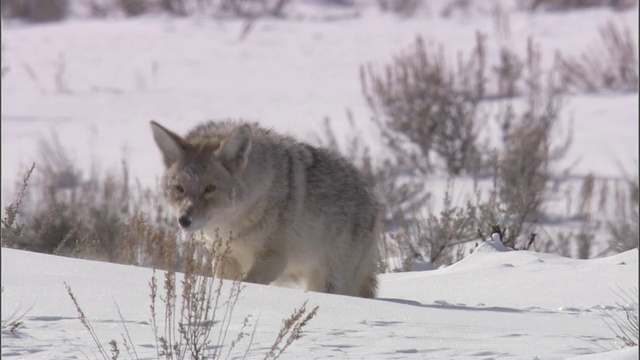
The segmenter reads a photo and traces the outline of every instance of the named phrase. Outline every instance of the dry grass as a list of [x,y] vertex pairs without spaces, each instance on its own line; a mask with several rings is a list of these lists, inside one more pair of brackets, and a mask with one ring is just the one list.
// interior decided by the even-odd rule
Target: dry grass
[[499,56],[500,58],[498,65],[494,66],[492,69],[497,78],[497,98],[510,98],[518,96],[522,94],[520,87],[520,83],[523,73],[524,64],[514,50],[508,47],[501,47]]
[[307,301],[305,301],[300,308],[294,309],[294,310],[289,318],[284,320],[275,341],[263,359],[278,359],[292,343],[302,337],[302,330],[316,315],[319,307],[317,306],[309,311],[306,309]]
[[2,220],[1,243],[3,247],[10,247],[12,248],[19,247],[23,239],[25,230],[24,228],[24,224],[20,223],[18,218],[21,211],[21,208],[25,198],[29,180],[35,168],[35,163],[31,166],[24,176],[17,195],[16,200],[5,208],[5,215]]
[[[158,357],[166,359],[178,359],[191,358],[195,359],[214,358],[219,358],[224,348],[229,327],[232,320],[233,311],[238,300],[242,287],[239,281],[232,282],[231,288],[226,290],[229,295],[224,295],[223,290],[224,280],[201,275],[206,272],[211,273],[211,265],[215,258],[212,252],[208,252],[195,239],[191,238],[186,242],[182,256],[184,273],[181,283],[182,292],[177,294],[176,273],[172,271],[165,272],[163,285],[164,291],[164,296],[157,296],[157,279],[155,273],[150,283],[151,296],[152,325],[154,329],[158,347]],[[158,297],[162,302],[165,310],[163,315],[164,331],[160,332],[157,321]],[[211,333],[217,323],[218,336]],[[244,325],[238,336],[244,336]],[[217,339],[212,348],[212,338]]]
[[521,0],[519,4],[521,8],[531,11],[536,11],[540,10],[547,11],[565,11],[588,8],[595,7],[608,7],[614,10],[620,11],[627,10],[638,5],[638,0]]
[[617,310],[621,311],[623,314],[610,310],[604,312],[607,319],[605,322],[607,326],[615,335],[617,339],[621,341],[624,347],[632,347],[636,346],[640,343],[639,326],[638,298],[638,289],[637,287],[627,291],[620,289],[614,292],[617,296],[619,300],[616,304]]
[[[176,16],[203,16],[234,17],[248,19],[253,19],[266,16],[281,17],[292,0],[109,0],[105,1],[97,0],[87,0],[74,5],[78,8],[85,9],[89,16],[100,18],[117,15],[123,13],[128,16],[138,16],[146,14],[163,12]],[[33,23],[59,21],[66,18],[69,14],[71,0],[2,0],[2,18],[7,19],[22,19]]]
[[178,249],[171,229],[172,219],[162,201],[152,190],[130,184],[128,167],[124,161],[120,170],[101,174],[95,167],[88,178],[77,168],[69,152],[53,135],[50,140],[43,140],[39,143],[43,166],[28,171],[20,186],[16,201],[6,209],[3,224],[2,242],[4,246],[46,253],[102,260],[135,265],[164,268],[166,248],[173,248],[176,252],[175,262],[179,263],[177,256]]
[[414,237],[416,240],[416,248],[414,252],[437,267],[454,263],[462,259],[461,253],[454,248],[472,240],[476,239],[476,231],[478,228],[478,218],[477,209],[474,205],[470,204],[461,207],[453,206],[449,189],[445,193],[443,210],[437,215],[431,214],[426,218],[416,223]]
[[600,41],[589,49],[585,50],[579,58],[568,57],[558,54],[557,61],[562,77],[568,88],[575,91],[588,93],[606,91],[638,92],[638,57],[637,42],[633,37],[630,29],[622,25],[618,25],[612,20],[599,28]]
[[517,113],[509,103],[498,114],[497,120],[502,130],[502,149],[493,160],[496,173],[497,201],[501,207],[500,211],[511,230],[511,234],[505,242],[508,246],[522,247],[514,243],[522,233],[534,233],[533,228],[543,220],[543,204],[553,192],[554,187],[565,179],[569,168],[558,174],[551,173],[552,165],[562,159],[570,148],[572,141],[572,129],[560,129],[560,110],[562,106],[562,97],[552,70],[546,74],[541,66],[542,55],[538,47],[533,41],[529,39],[524,69],[525,87],[525,109]]
[[[332,127],[330,118],[325,119],[322,135],[315,138],[319,146],[342,153],[348,159],[358,168],[368,184],[380,200],[384,209],[386,219],[400,219],[404,213],[413,213],[423,206],[429,195],[425,190],[423,183],[411,177],[414,172],[405,165],[391,159],[387,159],[380,162],[373,159],[368,145],[362,141],[351,113],[347,113],[347,118],[350,128],[348,132],[340,134],[345,138],[341,140]],[[346,148],[340,144],[348,144]]]
[[565,220],[577,223],[577,228],[560,230],[555,236],[555,247],[550,247],[543,243],[542,251],[552,251],[564,256],[585,259],[606,256],[638,248],[639,244],[638,199],[638,174],[631,175],[623,171],[621,178],[614,179],[597,177],[592,174],[585,175],[577,193],[577,199],[573,201],[570,188],[567,189],[567,216]]
[[640,226],[639,221],[639,210],[640,206],[639,201],[639,178],[637,174],[634,176],[627,175],[624,180],[622,186],[616,186],[613,193],[614,199],[614,210],[612,219],[606,222],[606,228],[609,234],[609,253],[616,253],[638,248],[640,244],[640,240],[639,230]]
[[484,36],[478,32],[476,47],[467,58],[458,56],[458,67],[450,66],[446,60],[442,46],[435,48],[425,43],[421,37],[417,38],[413,47],[396,57],[380,71],[370,65],[362,66],[360,72],[363,93],[374,114],[374,119],[383,134],[387,146],[397,154],[398,160],[427,174],[435,170],[431,157],[435,154],[442,160],[449,175],[458,175],[464,172],[475,173],[481,161],[477,145],[478,129],[481,114],[477,111],[479,102],[483,97],[485,89],[485,53]]
[[[417,254],[432,261],[443,259],[442,245],[418,240],[434,238],[458,214],[474,214],[473,224],[476,229],[497,224],[507,229],[504,238],[507,244],[515,248],[525,248],[537,227],[545,220],[544,205],[563,175],[550,173],[552,163],[561,159],[570,145],[570,129],[563,136],[559,116],[562,106],[561,95],[549,72],[540,66],[541,52],[532,40],[528,41],[526,56],[521,58],[513,49],[502,47],[494,68],[487,68],[485,35],[477,33],[475,49],[455,61],[445,58],[445,48],[426,43],[418,37],[412,47],[394,57],[384,68],[376,69],[369,65],[362,66],[360,74],[364,94],[374,113],[374,119],[387,143],[389,158],[378,162],[373,160],[366,145],[359,140],[355,128],[347,138],[348,148],[343,151],[363,173],[385,206],[386,229],[396,232],[386,238],[390,248],[401,248],[405,260]],[[3,223],[2,245],[50,253],[93,258],[159,268],[167,266],[167,253],[179,269],[181,249],[172,233],[169,216],[154,192],[136,185],[129,179],[127,165],[105,174],[95,170],[87,174],[74,167],[75,162],[54,136],[40,145],[44,165],[36,170],[28,188],[23,184],[15,209],[8,208]],[[446,207],[448,211],[431,218],[418,214],[430,196],[424,186],[424,176],[439,172],[454,175],[493,176],[495,187],[488,200],[459,207]],[[618,216],[606,223],[611,239],[611,251],[637,246],[637,203],[622,195],[614,195],[619,199]],[[496,98],[506,104],[495,120],[500,124],[502,144],[498,144],[499,151],[479,143],[479,131],[491,120],[478,110],[480,102]],[[602,31],[603,42],[611,44],[610,56],[601,67],[619,68],[620,59],[629,64],[628,33],[608,24]],[[594,225],[585,225],[579,233],[566,235],[559,243],[578,241],[582,244],[577,256],[584,257],[593,256]],[[509,21],[503,10],[496,8],[493,16],[500,36],[509,37]],[[338,150],[340,142],[327,119],[323,146]],[[454,243],[465,240],[469,230],[453,229],[444,238]],[[197,11],[189,1],[166,1],[163,6],[184,7],[185,11]],[[544,251],[557,251],[539,239],[536,243]],[[513,102],[522,100],[527,104],[524,109],[516,112]],[[227,1],[227,7],[241,7],[241,1]],[[566,244],[560,244],[560,249],[569,248]],[[586,211],[581,216],[590,218]]]
[[[1,327],[4,338],[5,331],[11,334],[14,334],[20,330],[24,325],[23,317],[35,306],[35,303],[28,308],[23,310],[22,308],[22,304],[19,304],[18,306],[11,314],[1,321]],[[2,287],[2,294],[4,297],[4,287]]]
[[[119,230],[113,234],[117,239],[110,244],[118,247],[118,251],[112,250],[118,260],[128,263],[166,269],[162,283],[162,293],[160,293],[155,269],[150,282],[151,315],[158,359],[197,359],[229,357],[232,350],[246,337],[250,336],[250,342],[244,351],[246,355],[250,349],[254,334],[249,332],[250,318],[246,317],[240,330],[233,340],[228,339],[229,328],[234,320],[233,313],[243,287],[239,281],[229,282],[208,275],[222,272],[225,244],[218,238],[210,250],[193,236],[187,235],[185,241],[178,241],[175,234],[149,224],[147,215],[140,211],[127,218],[129,211],[117,212]],[[3,246],[16,246],[46,236],[50,236],[51,226],[61,216],[60,209],[50,215],[45,231],[39,230],[34,238],[35,229],[20,224],[18,219],[28,217],[21,213],[23,203],[29,190],[28,181],[34,167],[25,176],[16,201],[6,209],[6,214],[3,220]],[[89,333],[98,350],[99,357],[106,359],[117,359],[126,351],[130,358],[139,358],[119,307],[118,312],[122,325],[122,341],[113,340],[103,344],[69,285],[65,283],[69,295],[76,308],[79,320]],[[296,340],[302,336],[302,330],[315,315],[318,307],[307,312],[306,303],[300,308],[295,310],[289,319],[285,320],[273,345],[265,354],[265,359],[276,359]],[[74,227],[58,244],[58,249],[67,247],[69,242],[83,225],[78,222]],[[15,332],[23,323],[18,316],[3,322],[3,328]],[[51,196],[56,197],[61,177],[53,177],[58,187],[45,187]],[[82,206],[97,204],[90,202],[71,203],[78,212],[86,211]],[[45,171],[56,174],[61,162]],[[78,251],[77,256],[91,256],[93,251]],[[176,272],[179,268],[184,272],[180,281]],[[115,187],[111,191],[115,193],[123,188]],[[99,229],[94,229],[94,233],[99,234]]]
[[[151,327],[154,334],[157,359],[210,359],[229,358],[232,352],[246,337],[250,338],[243,351],[245,358],[252,347],[257,322],[249,333],[251,316],[244,317],[240,330],[231,341],[229,335],[230,326],[236,319],[234,312],[244,286],[240,281],[228,281],[204,275],[212,272],[211,264],[223,267],[222,254],[209,251],[191,236],[185,244],[181,259],[184,272],[181,277],[173,270],[165,271],[163,276],[161,290],[155,269],[149,284],[150,292]],[[108,347],[103,344],[69,285],[65,283],[69,295],[76,308],[78,318],[89,333],[102,359],[118,359],[123,347],[131,358],[139,359],[134,344],[119,307],[118,312],[123,330],[121,343],[114,339],[108,342]],[[293,311],[290,317],[284,320],[273,344],[264,355],[264,359],[277,359],[294,342],[303,336],[303,330],[317,313],[318,307],[308,310],[306,300],[301,307]],[[219,237],[213,248],[228,247]]]
[[380,9],[384,12],[388,12],[405,17],[410,17],[416,14],[417,11],[424,7],[424,0],[378,0],[377,2]]
[[[107,353],[101,343],[91,323],[87,318],[71,288],[66,282],[64,282],[67,292],[71,299],[77,311],[78,317],[83,326],[89,333],[92,339],[96,345],[101,357],[106,360],[111,359]],[[115,349],[112,353],[117,357],[117,346],[114,345]]]
[[3,0],[1,4],[2,16],[4,18],[21,18],[36,23],[60,21],[66,17],[69,7],[69,0]]
[[[389,211],[402,220],[401,226],[405,235],[393,235],[390,247],[393,253],[402,253],[406,263],[417,257],[440,264],[455,260],[456,254],[449,251],[445,257],[441,257],[451,243],[466,242],[475,231],[489,225],[505,228],[504,244],[515,249],[530,248],[536,239],[536,227],[545,220],[543,205],[565,178],[568,170],[557,174],[551,172],[552,165],[563,158],[571,145],[571,129],[560,129],[561,92],[554,71],[542,69],[542,55],[537,44],[531,38],[527,44],[526,56],[520,59],[512,49],[503,48],[497,65],[491,73],[486,70],[485,37],[477,32],[475,49],[464,59],[459,56],[457,68],[447,63],[444,49],[427,46],[419,37],[411,49],[397,56],[379,72],[369,65],[360,69],[363,92],[374,114],[374,119],[385,140],[391,161],[403,167],[420,169],[412,177],[417,178],[439,172],[432,159],[440,159],[448,176],[493,174],[494,188],[485,200],[457,208],[445,203],[445,212],[425,219],[403,209]],[[505,100],[498,103],[502,106],[495,119],[500,129],[502,142],[490,151],[480,151],[479,130],[488,123],[478,108],[482,100],[496,97]],[[516,112],[513,101],[521,101],[526,105]],[[487,88],[488,83],[498,84],[494,95]]]

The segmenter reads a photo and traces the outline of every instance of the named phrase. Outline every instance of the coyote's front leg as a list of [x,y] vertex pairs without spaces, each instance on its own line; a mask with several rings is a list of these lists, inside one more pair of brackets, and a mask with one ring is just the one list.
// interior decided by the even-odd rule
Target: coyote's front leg
[[242,280],[242,272],[240,264],[237,259],[230,256],[226,256],[221,258],[216,261],[214,260],[213,268],[216,276],[229,280],[238,281]]
[[243,281],[261,284],[269,284],[277,279],[284,271],[286,263],[286,258],[280,251],[264,251],[258,255]]

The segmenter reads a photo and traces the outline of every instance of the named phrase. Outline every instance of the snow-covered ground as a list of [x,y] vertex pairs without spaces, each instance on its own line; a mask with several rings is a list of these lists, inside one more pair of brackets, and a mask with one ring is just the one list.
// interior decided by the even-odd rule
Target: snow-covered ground
[[[152,139],[149,123],[152,119],[182,133],[201,120],[215,118],[244,118],[311,141],[329,116],[338,134],[350,130],[345,112],[350,109],[362,138],[375,152],[383,152],[369,120],[372,115],[361,93],[359,67],[367,62],[379,67],[412,44],[417,34],[433,44],[443,44],[450,58],[473,47],[477,30],[487,34],[488,58],[495,59],[500,45],[507,43],[524,55],[528,36],[540,43],[548,67],[556,50],[576,57],[599,41],[598,27],[611,20],[628,26],[637,42],[637,8],[622,13],[600,8],[576,11],[531,13],[515,10],[515,1],[500,1],[510,18],[511,36],[498,39],[490,6],[473,5],[470,13],[457,12],[447,18],[438,15],[445,1],[431,1],[425,11],[409,19],[379,12],[376,6],[362,5],[355,10],[314,5],[313,1],[297,1],[286,19],[259,19],[245,40],[239,38],[245,23],[234,19],[172,18],[158,15],[129,19],[74,19],[56,24],[30,25],[2,22],[2,66],[9,69],[2,79],[2,207],[14,198],[15,185],[29,163],[39,161],[37,140],[54,132],[86,173],[94,160],[104,168],[114,167],[125,157],[133,177],[152,187],[161,171],[161,160]],[[250,357],[259,359],[276,336],[281,321],[305,300],[321,307],[302,338],[287,351],[285,358],[386,358],[486,359],[490,358],[559,359],[617,349],[622,346],[607,325],[603,309],[618,313],[619,294],[638,287],[638,249],[602,259],[578,260],[528,252],[503,252],[486,243],[464,260],[447,268],[433,271],[382,275],[379,299],[367,300],[247,284],[236,310],[230,333],[237,333],[246,314],[260,319]],[[149,269],[43,255],[2,248],[2,358],[82,358],[94,345],[79,321],[62,281],[69,283],[103,342],[122,337],[115,302],[120,307],[141,359],[155,356],[153,333],[149,325]],[[638,156],[638,93],[579,95],[566,98],[563,120],[573,119],[573,143],[564,165],[575,164],[574,174],[593,172],[600,179],[621,177],[620,167],[637,176]],[[637,359],[638,347],[594,356],[598,359]],[[24,313],[24,325],[12,334],[3,325],[13,312]],[[443,178],[436,178],[432,187],[435,199],[442,198]]]
[[[621,349],[622,345],[608,325],[616,329],[615,323],[604,313],[622,315],[620,294],[630,293],[638,284],[638,250],[633,250],[603,259],[579,260],[525,251],[504,251],[490,242],[485,242],[468,258],[447,268],[432,271],[382,275],[378,299],[372,300],[308,292],[300,290],[248,284],[241,293],[229,331],[229,339],[234,339],[246,316],[251,315],[251,324],[259,323],[247,358],[262,358],[276,337],[282,320],[308,299],[308,307],[319,306],[318,314],[305,329],[304,337],[294,343],[285,353],[285,359],[494,359],[566,359],[599,352],[599,359],[638,359],[638,347]],[[70,286],[104,346],[113,338],[120,343],[124,332],[118,313],[119,306],[139,358],[148,359],[155,356],[149,294],[150,269],[59,257],[2,248],[2,322],[15,312],[24,313],[23,326],[13,333],[2,327],[2,358],[79,359],[96,350],[89,334],[77,318],[76,310],[62,281]],[[246,338],[234,351],[231,358],[241,357],[249,344]]]

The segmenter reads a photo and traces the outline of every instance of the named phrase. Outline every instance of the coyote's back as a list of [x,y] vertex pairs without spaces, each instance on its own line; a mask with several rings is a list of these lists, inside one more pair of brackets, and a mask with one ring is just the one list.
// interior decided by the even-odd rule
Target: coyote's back
[[308,290],[374,298],[377,285],[376,274],[378,258],[379,218],[379,205],[357,169],[345,159],[327,150],[314,147],[252,124],[228,121],[201,123],[183,138],[152,121],[153,136],[162,153],[166,169],[163,178],[164,195],[176,212],[179,225],[187,231],[203,230],[205,237],[212,241],[217,233],[224,237],[231,234],[230,254],[224,257],[223,277],[264,284],[283,284],[289,281],[304,281]]

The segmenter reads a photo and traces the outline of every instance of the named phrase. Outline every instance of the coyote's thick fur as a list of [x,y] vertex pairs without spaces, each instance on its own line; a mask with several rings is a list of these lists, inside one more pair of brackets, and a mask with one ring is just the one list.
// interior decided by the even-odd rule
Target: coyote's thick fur
[[286,281],[304,281],[307,290],[374,298],[377,285],[376,273],[378,260],[379,206],[374,196],[355,167],[342,157],[327,150],[308,145],[253,124],[232,121],[200,123],[183,138],[152,121],[153,137],[162,154],[166,168],[163,178],[164,195],[175,211],[180,227],[188,231],[202,230],[206,239],[211,242],[217,233],[224,238],[231,234],[230,253],[224,260],[226,270],[218,276],[263,284],[282,284]]

